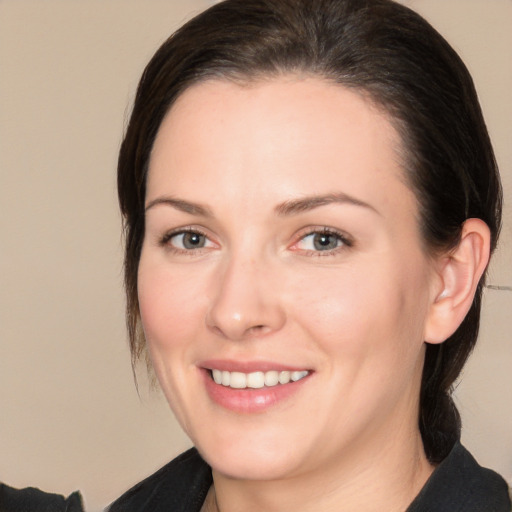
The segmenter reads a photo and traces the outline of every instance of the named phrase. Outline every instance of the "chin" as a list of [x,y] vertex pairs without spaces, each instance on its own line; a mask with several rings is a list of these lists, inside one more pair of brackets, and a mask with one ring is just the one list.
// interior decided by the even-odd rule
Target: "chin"
[[301,466],[300,455],[294,447],[302,445],[281,438],[251,439],[251,436],[239,435],[236,439],[230,438],[222,440],[212,440],[194,443],[202,456],[215,471],[229,478],[245,480],[277,480],[294,474]]
[[[240,480],[259,481],[279,480],[290,476],[297,473],[297,464],[292,460],[287,460],[283,454],[276,450],[273,455],[262,456],[251,451],[250,453],[226,454],[224,456],[214,457],[207,459],[213,470],[228,478]],[[279,453],[279,458],[276,457]]]

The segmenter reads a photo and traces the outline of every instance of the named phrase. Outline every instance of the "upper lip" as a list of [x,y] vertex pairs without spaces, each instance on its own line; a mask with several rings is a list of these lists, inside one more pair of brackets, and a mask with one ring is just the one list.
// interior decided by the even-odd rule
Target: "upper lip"
[[260,371],[264,372],[273,371],[296,371],[309,370],[309,368],[302,366],[297,366],[274,362],[268,361],[240,361],[220,359],[212,359],[210,360],[201,361],[197,366],[210,370],[217,369],[223,371],[249,373]]

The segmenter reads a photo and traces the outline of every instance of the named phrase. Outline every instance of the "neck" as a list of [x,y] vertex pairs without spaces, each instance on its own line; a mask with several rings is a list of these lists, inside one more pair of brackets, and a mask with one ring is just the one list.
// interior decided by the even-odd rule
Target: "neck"
[[434,469],[427,461],[419,432],[414,432],[406,436],[396,436],[397,443],[388,443],[383,447],[382,442],[371,445],[365,442],[363,451],[354,447],[334,467],[330,466],[282,480],[274,481],[247,481],[230,478],[213,471],[214,484],[205,503],[204,511],[213,512],[254,512],[264,510],[270,512],[311,512],[321,510],[327,512],[331,511],[356,512],[403,512],[419,492]]

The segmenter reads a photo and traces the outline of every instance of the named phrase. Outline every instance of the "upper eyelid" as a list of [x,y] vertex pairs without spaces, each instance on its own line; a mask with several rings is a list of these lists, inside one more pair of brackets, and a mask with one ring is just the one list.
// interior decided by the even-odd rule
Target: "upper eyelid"
[[[353,237],[344,231],[325,226],[318,226],[316,227],[305,228],[304,230],[300,230],[295,239],[288,247],[291,251],[303,257],[336,257],[346,253],[354,247],[355,241]],[[320,234],[322,233],[330,234],[339,237],[341,244],[337,247],[331,249],[323,250],[301,248],[297,247],[306,237],[316,234]]]
[[166,231],[158,237],[160,242],[164,243],[168,242],[172,238],[181,234],[190,233],[196,233],[205,237],[209,240],[213,241],[211,236],[203,229],[197,227],[191,226],[184,226],[182,227],[170,229]]
[[[300,229],[293,238],[293,240],[289,246],[292,247],[308,236],[322,233],[337,236],[342,240],[344,246],[352,247],[355,241],[353,237],[345,231],[327,226],[317,225],[319,226],[311,226]],[[186,233],[197,233],[205,237],[213,243],[218,243],[209,231],[199,226],[189,225],[170,229],[159,235],[158,239],[161,244],[167,243],[172,238],[175,236]]]
[[295,244],[306,237],[315,234],[331,234],[337,236],[341,239],[348,244],[354,244],[354,238],[346,232],[342,230],[337,229],[326,226],[317,226],[313,227],[305,228],[299,231],[294,242],[293,243]]
[[165,230],[164,235],[171,235],[171,236],[180,234],[185,233],[196,233],[204,235],[208,237],[210,236],[207,231],[207,230],[201,227],[197,226],[190,225],[182,226]]

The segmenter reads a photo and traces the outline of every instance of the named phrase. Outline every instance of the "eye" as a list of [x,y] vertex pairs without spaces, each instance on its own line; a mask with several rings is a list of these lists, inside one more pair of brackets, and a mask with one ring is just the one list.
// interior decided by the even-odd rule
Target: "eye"
[[352,246],[352,242],[346,236],[338,232],[326,228],[316,231],[310,232],[304,236],[294,245],[294,249],[297,249],[301,251],[312,252],[332,252],[345,246],[350,247]]
[[213,242],[204,234],[196,230],[181,230],[183,231],[169,233],[164,236],[161,241],[161,245],[167,245],[179,251],[189,251],[212,247],[214,246]]

